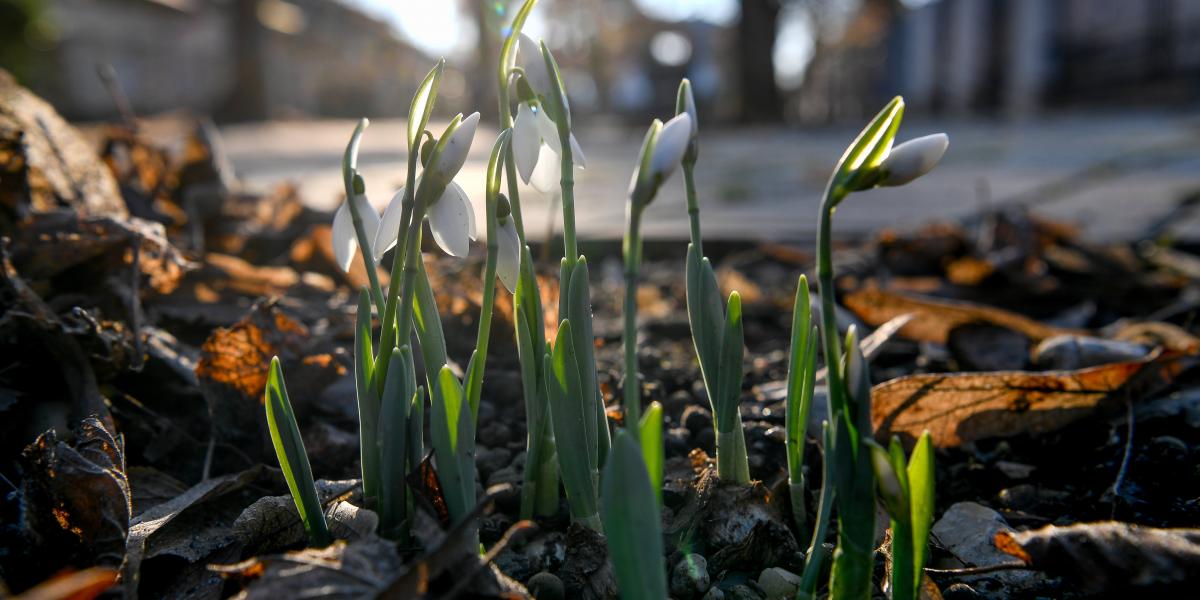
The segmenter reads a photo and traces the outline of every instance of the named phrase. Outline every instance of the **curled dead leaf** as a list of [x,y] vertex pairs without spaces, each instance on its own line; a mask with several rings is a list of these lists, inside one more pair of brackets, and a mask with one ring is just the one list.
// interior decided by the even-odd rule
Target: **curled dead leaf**
[[1163,529],[1118,522],[1076,524],[1060,527],[1051,525],[1037,530],[1017,532],[1000,531],[995,536],[994,543],[998,549],[1021,560],[1031,567],[1073,580],[1085,593],[1111,595],[1136,591],[1154,591],[1164,597],[1184,597],[1174,595],[1181,593],[1192,596],[1200,579],[1200,529]]
[[870,326],[878,326],[902,314],[913,314],[913,319],[899,332],[903,336],[913,340],[944,344],[948,340],[950,331],[956,327],[970,323],[987,323],[1016,331],[1035,341],[1062,334],[1079,333],[1073,330],[1054,327],[1005,310],[966,302],[902,295],[869,287],[848,294],[842,299],[845,306]]
[[934,444],[939,447],[952,447],[986,438],[1010,436],[1024,433],[1039,434],[1057,429],[1088,415],[1105,399],[1128,384],[1148,363],[1143,361],[1111,364],[1073,371],[1052,371],[1042,372],[1008,371],[976,373],[921,374],[897,378],[878,385],[872,390],[872,422],[878,438],[885,439],[895,434],[916,438],[925,430],[929,430]]

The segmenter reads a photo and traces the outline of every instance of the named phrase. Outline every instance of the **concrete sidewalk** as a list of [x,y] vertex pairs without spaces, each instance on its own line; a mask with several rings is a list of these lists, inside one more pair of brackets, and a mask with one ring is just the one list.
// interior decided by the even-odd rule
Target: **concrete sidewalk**
[[[952,140],[945,161],[934,172],[909,186],[868,192],[838,208],[837,228],[840,236],[864,235],[885,226],[914,226],[930,220],[964,217],[984,207],[1060,181],[1072,182],[1050,201],[1035,193],[1031,205],[1040,213],[1080,225],[1091,239],[1119,240],[1136,238],[1188,193],[1200,190],[1200,120],[1176,114],[1052,116],[1019,124],[988,121],[905,121],[900,140],[945,130]],[[703,128],[697,178],[705,239],[778,240],[810,239],[815,236],[817,206],[828,172],[857,130],[843,127],[818,130]],[[251,188],[264,189],[286,179],[297,182],[311,206],[333,210],[341,195],[340,157],[354,124],[348,120],[237,125],[221,130],[237,173]],[[625,193],[644,130],[599,125],[577,131],[589,165],[575,177],[577,224],[581,238],[619,239],[624,229]],[[364,137],[360,162],[372,202],[382,208],[403,179],[405,154],[403,121],[374,121]],[[643,230],[650,239],[687,239],[688,231],[681,175],[675,175],[648,210]],[[481,219],[484,168],[496,129],[482,126],[460,181],[474,200]],[[527,187],[521,197],[530,238],[543,236],[549,219],[560,219],[549,198]],[[1180,238],[1200,241],[1200,215],[1174,222],[1170,231]],[[1080,171],[1116,157],[1111,169],[1100,169],[1091,177],[1074,180]]]

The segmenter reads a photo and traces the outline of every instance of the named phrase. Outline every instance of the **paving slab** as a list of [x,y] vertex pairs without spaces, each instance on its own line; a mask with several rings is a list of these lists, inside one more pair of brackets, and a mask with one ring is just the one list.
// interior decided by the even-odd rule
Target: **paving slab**
[[[869,191],[838,208],[837,227],[840,235],[854,238],[888,226],[912,227],[931,220],[963,218],[988,206],[1023,200],[1045,215],[1078,224],[1089,239],[1134,240],[1187,194],[1200,190],[1200,120],[1184,114],[1071,114],[1015,123],[971,120],[905,121],[901,139],[945,130],[952,140],[946,158],[933,173],[907,186]],[[790,241],[815,237],[817,208],[828,171],[857,131],[852,127],[796,128],[704,128],[697,178],[705,239]],[[225,146],[240,177],[252,188],[264,189],[286,179],[297,183],[310,206],[332,210],[341,197],[340,157],[353,126],[353,121],[305,121],[225,126]],[[577,225],[581,239],[618,239],[623,233],[628,182],[644,130],[596,121],[577,132],[589,165],[575,177]],[[405,154],[403,121],[383,120],[371,124],[363,141],[360,165],[372,203],[382,208],[403,181]],[[689,234],[681,175],[668,182],[646,213],[644,231],[647,239],[686,239]],[[496,129],[482,124],[460,181],[474,200],[480,218],[485,164]],[[560,218],[552,197],[526,187],[521,197],[529,236],[542,236]],[[1173,221],[1170,232],[1179,238],[1200,242],[1200,216]],[[1051,198],[1031,192],[1066,181]]]

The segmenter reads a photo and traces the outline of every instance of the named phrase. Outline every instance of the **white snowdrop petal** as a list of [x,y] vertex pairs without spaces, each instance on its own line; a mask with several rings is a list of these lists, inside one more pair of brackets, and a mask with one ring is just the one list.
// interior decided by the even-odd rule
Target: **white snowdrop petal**
[[544,97],[549,95],[551,79],[540,50],[540,44],[522,32],[520,39],[517,56],[518,63],[524,71],[530,85],[536,93]]
[[691,130],[691,119],[687,113],[681,113],[670,120],[664,125],[657,139],[650,163],[651,173],[661,174],[664,178],[671,174],[679,164],[690,140]]
[[520,243],[513,220],[510,216],[497,232],[498,238],[497,275],[507,290],[511,293],[515,293],[519,274],[520,252]]
[[405,187],[401,187],[396,193],[385,209],[380,222],[378,230],[373,243],[373,253],[376,261],[380,260],[384,253],[396,245],[403,211]]
[[463,188],[457,183],[452,181],[447,187],[447,193],[455,193],[460,197],[467,209],[466,213],[468,217],[468,238],[473,241],[477,239],[477,234],[476,215],[473,204]]
[[555,154],[561,154],[561,144],[558,132],[557,125],[554,120],[550,118],[543,108],[538,108],[536,115],[536,121],[539,134],[543,142],[548,145]]
[[356,209],[362,221],[365,238],[368,242],[373,241],[376,237],[380,226],[381,220],[379,213],[378,214],[365,195],[360,194],[353,197]]
[[586,158],[573,132],[570,135],[570,141],[573,164],[578,168],[586,168]]
[[929,172],[938,164],[948,147],[948,136],[942,132],[910,140],[893,148],[879,167],[884,174],[883,186],[893,186],[905,184]]
[[429,210],[428,219],[432,235],[436,243],[450,255],[461,258],[467,256],[469,252],[469,238],[470,218],[467,213],[471,210],[466,201],[465,195],[460,195],[451,185],[446,188],[441,197]]
[[549,194],[559,191],[561,176],[561,160],[557,153],[553,152],[544,142],[540,147],[537,163],[530,180],[531,185],[540,192]]
[[435,167],[439,173],[448,179],[457,174],[466,162],[478,124],[480,116],[477,111],[462,120],[443,149],[438,159],[438,163]]
[[332,244],[336,262],[342,270],[348,272],[357,246],[357,242],[348,203],[343,202],[336,212],[332,224]]
[[518,108],[518,113],[513,125],[511,142],[518,173],[523,181],[528,184],[532,173],[537,162],[540,145],[540,135],[538,131],[537,118],[527,103],[522,102]]

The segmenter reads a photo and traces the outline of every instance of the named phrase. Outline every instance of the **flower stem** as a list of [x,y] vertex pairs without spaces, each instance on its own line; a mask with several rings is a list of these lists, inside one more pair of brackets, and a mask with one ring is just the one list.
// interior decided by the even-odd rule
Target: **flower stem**
[[699,210],[694,179],[694,163],[686,160],[682,164],[685,181],[685,186],[687,201],[687,211],[689,216],[691,241],[696,247],[700,255],[703,256],[701,233],[699,215]]
[[640,435],[638,425],[641,419],[640,390],[638,379],[637,348],[637,282],[642,252],[642,241],[640,232],[641,210],[631,199],[628,205],[628,227],[623,244],[625,291],[623,312],[624,320],[623,345],[624,353],[624,366],[623,405],[625,413],[624,418],[627,430],[640,447]]

